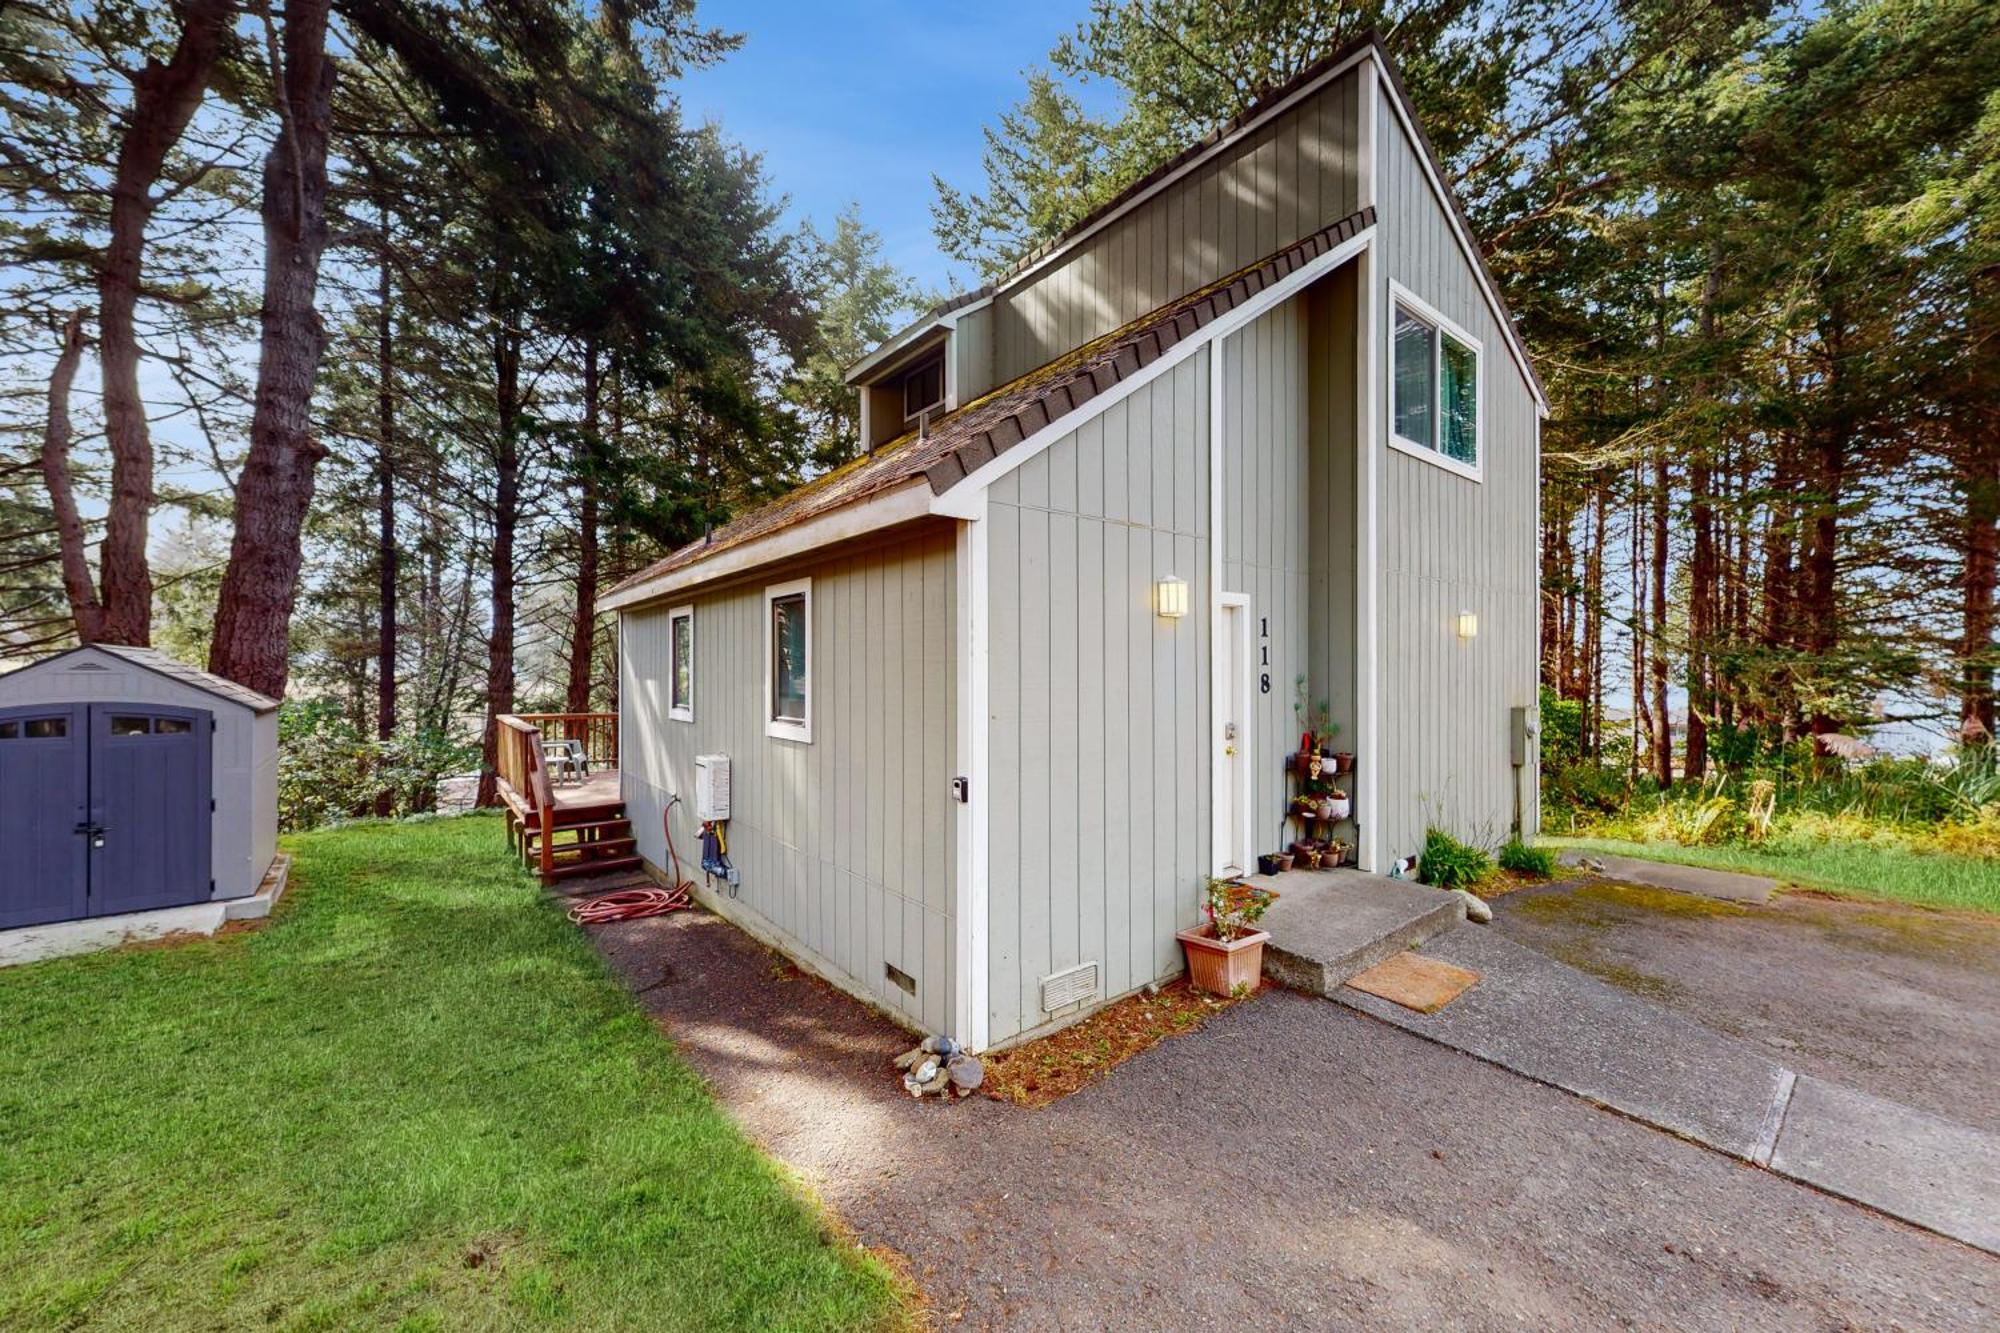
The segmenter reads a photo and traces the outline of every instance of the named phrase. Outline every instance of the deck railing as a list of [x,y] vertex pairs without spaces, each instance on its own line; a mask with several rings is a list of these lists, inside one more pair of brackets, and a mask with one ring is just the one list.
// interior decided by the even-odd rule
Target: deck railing
[[509,832],[525,841],[531,827],[535,830],[537,868],[546,882],[551,875],[554,854],[553,837],[556,801],[542,743],[547,740],[579,741],[594,769],[616,769],[618,758],[618,716],[614,713],[535,713],[500,715],[498,722],[496,768],[501,797],[510,810]]

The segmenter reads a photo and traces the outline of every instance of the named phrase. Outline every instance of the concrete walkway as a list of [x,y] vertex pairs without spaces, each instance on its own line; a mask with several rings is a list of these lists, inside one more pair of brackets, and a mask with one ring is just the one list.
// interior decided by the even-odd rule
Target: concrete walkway
[[1559,859],[1564,866],[1583,868],[1617,881],[1679,891],[1736,902],[1757,905],[1768,903],[1778,884],[1769,877],[1578,850],[1561,852]]
[[1482,980],[1440,1012],[1426,1016],[1347,987],[1334,996],[1339,1002],[1429,1039],[1621,1112],[1628,1116],[1990,1252],[2000,1253],[2000,1137],[1794,1071],[1747,1045],[1698,1025],[1492,932],[1466,926],[1426,942],[1422,953],[1481,973]]

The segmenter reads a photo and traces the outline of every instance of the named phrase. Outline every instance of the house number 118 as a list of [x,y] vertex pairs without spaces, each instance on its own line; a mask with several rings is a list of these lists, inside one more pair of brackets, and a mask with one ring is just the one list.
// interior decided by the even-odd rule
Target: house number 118
[[1272,687],[1269,669],[1269,640],[1268,617],[1260,617],[1259,643],[1260,653],[1260,693],[1269,695]]

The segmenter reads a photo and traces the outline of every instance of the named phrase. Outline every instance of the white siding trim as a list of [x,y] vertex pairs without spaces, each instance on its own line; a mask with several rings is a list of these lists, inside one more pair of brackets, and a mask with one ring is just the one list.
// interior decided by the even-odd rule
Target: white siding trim
[[1222,593],[1224,500],[1223,493],[1224,351],[1226,340],[1219,337],[1208,345],[1210,411],[1208,425],[1209,508],[1208,516],[1210,653],[1209,662],[1211,710],[1207,735],[1211,769],[1211,873],[1221,873],[1227,837],[1221,797],[1224,767],[1217,742],[1225,719],[1221,683],[1215,668],[1221,652],[1223,609],[1225,603],[1247,605],[1247,598]]
[[968,781],[968,800],[958,808],[955,922],[957,995],[953,998],[957,1037],[973,1051],[984,1050],[988,1041],[990,1005],[989,884],[990,775],[988,762],[989,696],[989,526],[983,512],[959,525],[956,550],[957,616],[955,652],[959,694],[957,746],[960,775]]
[[1359,116],[1357,166],[1357,208],[1377,206],[1378,109],[1380,94],[1381,73],[1377,62],[1371,59],[1363,65],[1359,95]]
[[[696,630],[693,604],[683,604],[670,609],[668,613],[668,639],[669,655],[667,676],[668,714],[669,720],[691,723],[695,720],[694,706],[697,689],[698,661],[695,642]],[[689,697],[685,706],[673,703],[677,679],[677,665],[673,657],[675,650],[674,621],[685,616],[689,624]]]
[[[1254,658],[1254,637],[1251,629],[1256,614],[1250,595],[1238,591],[1219,594],[1210,655],[1211,687],[1211,726],[1208,738],[1211,753],[1212,873],[1220,875],[1226,868],[1226,849],[1232,841],[1240,848],[1244,863],[1238,869],[1245,875],[1255,872],[1257,854],[1254,850],[1253,769],[1257,757],[1253,745],[1255,729],[1250,723],[1252,704],[1251,677],[1260,669]],[[1229,837],[1223,793],[1227,764],[1221,749],[1224,714],[1224,682],[1214,668],[1223,653],[1222,607],[1237,608],[1238,617],[1232,650],[1239,667],[1238,695],[1233,701],[1239,728],[1235,744],[1239,751],[1234,768],[1235,804],[1240,816],[1235,838]]]
[[1386,826],[1385,812],[1380,808],[1379,679],[1380,655],[1380,533],[1378,501],[1380,467],[1378,409],[1385,388],[1376,368],[1376,352],[1382,333],[1376,251],[1361,256],[1357,278],[1357,385],[1362,386],[1356,416],[1359,437],[1356,446],[1358,500],[1356,682],[1358,723],[1355,795],[1359,824],[1357,865],[1367,872],[1382,873],[1378,831]]
[[668,572],[646,582],[608,595],[600,606],[605,611],[628,610],[729,576],[812,553],[831,544],[928,516],[932,510],[929,484],[919,476],[900,486],[842,506],[801,522],[721,550],[714,556]]
[[[811,577],[766,586],[762,596],[763,619],[764,692],[762,706],[765,718],[765,733],[771,738],[806,744],[811,744],[818,645],[814,642],[814,613]],[[773,717],[776,695],[775,629],[772,604],[778,599],[802,594],[804,599],[806,656],[804,717],[798,721]]]
[[1370,247],[1376,230],[1371,226],[1331,251],[1320,256],[1187,337],[1152,362],[1000,454],[931,502],[931,513],[958,518],[968,517],[974,502],[971,496],[1022,466],[1086,422],[1104,412],[1205,347],[1213,345]]

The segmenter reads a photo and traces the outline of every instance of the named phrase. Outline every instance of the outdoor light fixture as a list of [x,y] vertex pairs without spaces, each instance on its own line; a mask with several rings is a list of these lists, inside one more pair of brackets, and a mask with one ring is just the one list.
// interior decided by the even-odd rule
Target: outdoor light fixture
[[1463,640],[1470,640],[1476,637],[1478,633],[1478,616],[1471,610],[1461,610],[1456,616],[1456,632],[1458,637]]
[[1156,584],[1156,610],[1158,615],[1167,618],[1181,618],[1187,616],[1189,609],[1189,590],[1186,581],[1174,575],[1168,575]]

